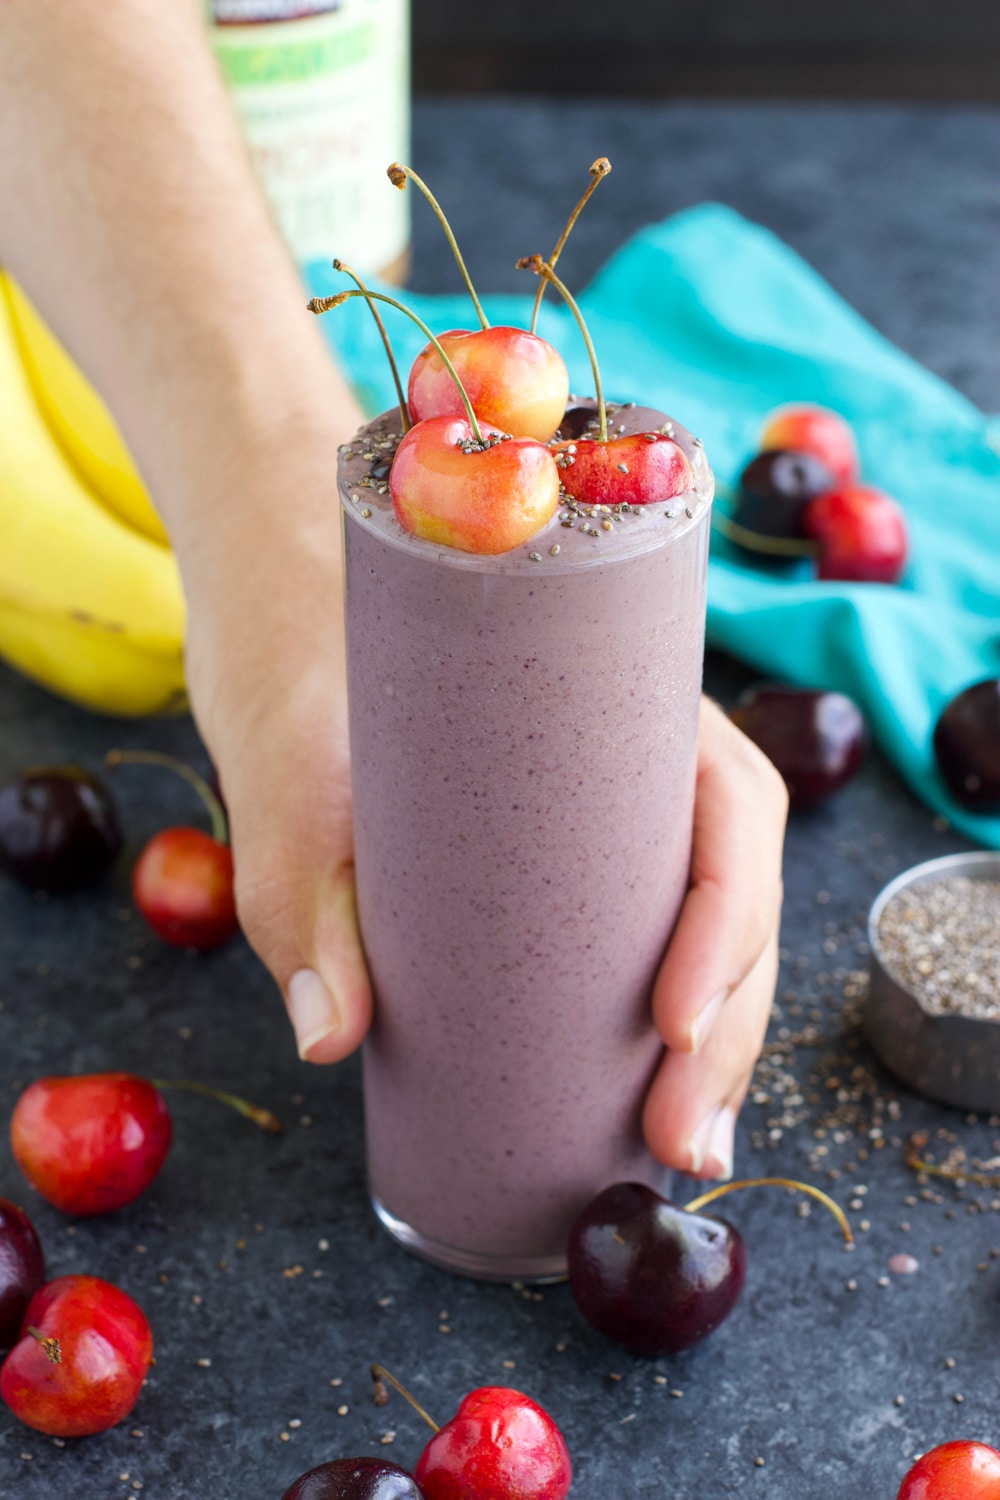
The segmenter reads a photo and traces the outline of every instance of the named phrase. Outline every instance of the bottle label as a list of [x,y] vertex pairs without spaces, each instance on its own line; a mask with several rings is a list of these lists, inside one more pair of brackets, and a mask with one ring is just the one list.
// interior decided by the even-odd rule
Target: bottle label
[[409,128],[409,0],[213,0],[213,46],[238,110],[255,168],[285,238],[299,263],[340,257],[364,274],[380,271],[405,252],[409,239],[409,197],[390,186],[384,171],[392,160],[407,160]]

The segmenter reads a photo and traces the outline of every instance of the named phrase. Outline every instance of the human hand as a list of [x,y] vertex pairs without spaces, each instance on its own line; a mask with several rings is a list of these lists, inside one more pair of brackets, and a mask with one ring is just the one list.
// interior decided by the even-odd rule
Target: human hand
[[186,663],[188,684],[197,723],[219,773],[229,814],[240,926],[282,989],[300,1054],[310,1062],[334,1063],[358,1047],[370,1023],[372,1000],[355,911],[342,593],[339,504],[335,486],[336,444],[326,432],[321,440],[283,438],[273,462],[267,449],[226,465],[217,483],[239,499],[240,524],[227,529],[224,542],[205,527],[186,540],[180,554],[190,612]]
[[668,1050],[652,1083],[644,1106],[643,1125],[649,1147],[664,1164],[706,1179],[732,1176],[735,1120],[749,1086],[767,1026],[777,976],[782,846],[788,799],[784,783],[768,758],[706,697],[701,708],[691,885],[654,987],[653,1019]]

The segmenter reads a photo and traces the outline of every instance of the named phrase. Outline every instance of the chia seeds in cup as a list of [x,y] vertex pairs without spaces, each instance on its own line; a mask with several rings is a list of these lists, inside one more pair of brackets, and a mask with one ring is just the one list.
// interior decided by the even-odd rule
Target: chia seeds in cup
[[888,885],[875,901],[870,914],[871,994],[865,1019],[869,1041],[883,1065],[909,1087],[943,1103],[968,1110],[1000,1111],[1000,854],[978,853],[949,856],[911,868]]

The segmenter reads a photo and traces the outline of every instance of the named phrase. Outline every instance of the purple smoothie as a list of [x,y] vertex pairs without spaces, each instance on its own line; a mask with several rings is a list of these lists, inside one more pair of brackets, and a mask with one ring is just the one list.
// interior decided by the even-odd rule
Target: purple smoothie
[[[384,478],[400,426],[391,414],[370,425],[341,454],[339,474],[345,524],[350,722],[359,912],[376,995],[376,1022],[363,1054],[370,1186],[382,1222],[411,1249],[451,1269],[499,1279],[560,1274],[570,1221],[593,1193],[624,1178],[662,1186],[664,1174],[641,1142],[640,1105],[663,1050],[650,1017],[651,986],[688,884],[712,477],[700,444],[674,423],[674,433],[693,465],[693,489],[667,502],[561,522],[565,508],[524,546],[495,557],[472,555],[413,538],[395,520]],[[653,431],[667,420],[646,408],[619,408],[611,430]]]

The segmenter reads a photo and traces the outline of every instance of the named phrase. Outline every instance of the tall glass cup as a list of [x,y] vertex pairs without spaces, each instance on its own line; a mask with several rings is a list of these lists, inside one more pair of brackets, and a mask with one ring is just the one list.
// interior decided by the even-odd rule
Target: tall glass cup
[[[693,468],[692,489],[668,502],[552,522],[525,545],[499,556],[472,555],[405,534],[394,516],[384,480],[400,420],[386,415],[340,453],[339,478],[345,528],[350,724],[360,922],[376,995],[375,1025],[364,1049],[367,1148],[373,1206],[385,1227],[410,1250],[453,1270],[493,1280],[554,1276],[564,1271],[567,1230],[581,1206],[605,1185],[625,1178],[662,1186],[664,1174],[642,1144],[639,1111],[663,1049],[651,1022],[650,991],[689,880],[712,475],[698,441],[673,426]],[[667,419],[645,408],[620,408],[614,422],[630,431],[657,430]]]

